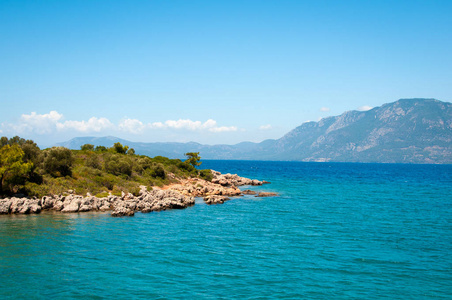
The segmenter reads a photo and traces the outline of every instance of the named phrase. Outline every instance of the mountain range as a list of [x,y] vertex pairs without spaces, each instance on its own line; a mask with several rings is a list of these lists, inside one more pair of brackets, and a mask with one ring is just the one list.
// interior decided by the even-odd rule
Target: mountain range
[[452,163],[452,103],[431,99],[402,99],[365,111],[348,111],[338,116],[327,117],[317,122],[306,122],[289,132],[279,139],[263,141],[259,143],[245,142],[233,145],[204,145],[192,142],[186,143],[137,143],[114,137],[78,137],[66,142],[57,145],[80,150],[80,146],[87,143],[109,147],[115,142],[119,142],[135,149],[136,153],[152,156],[162,155],[172,158],[183,158],[185,152],[199,152],[203,159],[263,160],[292,161],[390,163]]

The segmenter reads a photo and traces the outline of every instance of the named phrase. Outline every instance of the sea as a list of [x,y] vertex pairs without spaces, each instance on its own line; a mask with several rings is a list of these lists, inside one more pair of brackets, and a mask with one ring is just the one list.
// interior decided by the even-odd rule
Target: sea
[[107,213],[92,212],[75,214],[44,212],[38,215],[0,215],[0,299],[452,299],[452,165],[369,164],[241,161],[204,161],[201,167],[272,182],[262,186],[242,187],[251,190],[276,192],[279,196],[260,198],[250,195],[238,197],[219,205],[207,205],[199,198],[195,205],[186,209],[137,214],[133,217],[113,218]]

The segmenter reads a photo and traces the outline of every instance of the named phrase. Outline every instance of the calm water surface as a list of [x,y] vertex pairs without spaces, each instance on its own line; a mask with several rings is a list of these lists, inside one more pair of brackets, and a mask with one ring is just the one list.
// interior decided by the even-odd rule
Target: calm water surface
[[268,181],[272,184],[250,189],[279,192],[280,197],[258,198],[247,196],[231,200],[222,205],[207,206],[201,201],[187,209],[144,214],[138,213],[133,218],[113,218],[104,213],[59,214],[49,213],[25,216],[0,216],[0,299],[134,298],[177,299],[452,299],[452,166],[273,162],[205,161],[203,167]]

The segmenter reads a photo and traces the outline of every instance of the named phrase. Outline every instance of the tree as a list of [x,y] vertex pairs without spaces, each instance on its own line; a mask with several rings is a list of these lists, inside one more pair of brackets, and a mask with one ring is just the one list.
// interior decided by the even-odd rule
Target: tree
[[194,167],[199,166],[203,163],[201,161],[200,163],[201,157],[199,156],[199,152],[189,152],[184,154],[187,158],[188,159],[184,162],[191,164]]
[[8,143],[8,138],[5,136],[4,136],[0,138],[0,148],[7,145]]
[[73,157],[72,153],[69,149],[62,147],[54,147],[50,149],[45,153],[44,164],[44,170],[51,175],[55,177],[66,176],[72,176],[72,171]]
[[117,153],[122,154],[126,154],[129,147],[128,146],[124,146],[120,143],[118,142],[113,145],[114,152],[115,151]]
[[11,192],[16,192],[15,188],[18,184],[22,184],[25,178],[30,171],[34,163],[23,161],[24,153],[22,149],[17,145],[4,145],[0,150],[0,194],[6,191]]
[[81,150],[88,151],[94,151],[94,145],[90,144],[85,144],[81,146]]

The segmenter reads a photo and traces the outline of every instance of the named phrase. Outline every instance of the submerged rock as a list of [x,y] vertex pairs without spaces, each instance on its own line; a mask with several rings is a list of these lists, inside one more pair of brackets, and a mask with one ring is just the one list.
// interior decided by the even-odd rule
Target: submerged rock
[[278,196],[278,194],[273,192],[260,192],[254,197],[269,197]]
[[245,190],[241,192],[245,195],[255,195],[258,193],[255,191],[249,190]]

